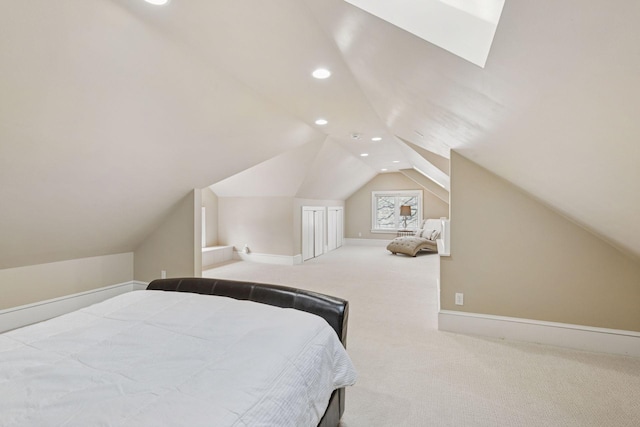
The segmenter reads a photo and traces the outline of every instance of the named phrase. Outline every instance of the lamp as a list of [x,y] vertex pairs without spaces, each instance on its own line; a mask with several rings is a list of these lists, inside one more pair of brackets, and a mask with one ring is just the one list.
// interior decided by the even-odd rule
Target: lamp
[[400,216],[402,216],[404,220],[404,228],[406,231],[407,227],[407,217],[411,217],[411,206],[407,205],[404,205],[400,206]]

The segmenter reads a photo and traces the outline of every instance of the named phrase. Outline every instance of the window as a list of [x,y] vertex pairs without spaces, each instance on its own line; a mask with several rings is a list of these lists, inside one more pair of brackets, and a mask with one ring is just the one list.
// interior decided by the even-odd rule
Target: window
[[405,229],[405,218],[400,215],[400,206],[407,205],[411,207],[411,216],[406,218],[406,229],[416,230],[422,217],[422,190],[410,190],[408,191],[372,191],[372,232],[394,232],[400,229]]

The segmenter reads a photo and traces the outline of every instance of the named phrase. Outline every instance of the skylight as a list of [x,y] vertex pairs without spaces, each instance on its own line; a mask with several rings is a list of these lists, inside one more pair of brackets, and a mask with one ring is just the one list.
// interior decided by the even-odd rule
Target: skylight
[[485,66],[493,39],[503,8],[504,0],[396,0],[392,1],[384,0],[344,0],[349,3],[397,26],[468,61],[481,67]]

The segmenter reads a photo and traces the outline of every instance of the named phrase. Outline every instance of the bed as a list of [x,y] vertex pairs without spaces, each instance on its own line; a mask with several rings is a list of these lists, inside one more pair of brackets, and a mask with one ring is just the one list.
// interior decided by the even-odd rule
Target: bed
[[417,230],[414,235],[397,237],[387,245],[387,249],[394,255],[399,253],[414,257],[421,251],[437,252],[437,239],[440,238],[441,230],[441,221],[437,219],[426,219],[423,223],[420,229]]
[[275,285],[203,278],[156,279],[145,290],[130,292],[56,318],[0,335],[0,426],[147,426],[170,425],[201,426],[336,426],[344,411],[345,387],[355,383],[356,373],[345,349],[347,333],[348,301],[304,290]]

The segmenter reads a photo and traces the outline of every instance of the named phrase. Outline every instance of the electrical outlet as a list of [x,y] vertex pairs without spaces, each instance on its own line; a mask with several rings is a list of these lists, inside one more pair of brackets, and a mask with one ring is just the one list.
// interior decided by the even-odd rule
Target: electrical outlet
[[464,305],[464,298],[463,293],[456,293],[455,296],[455,304],[458,305]]
[[161,270],[161,279],[165,279],[166,277],[166,270]]

